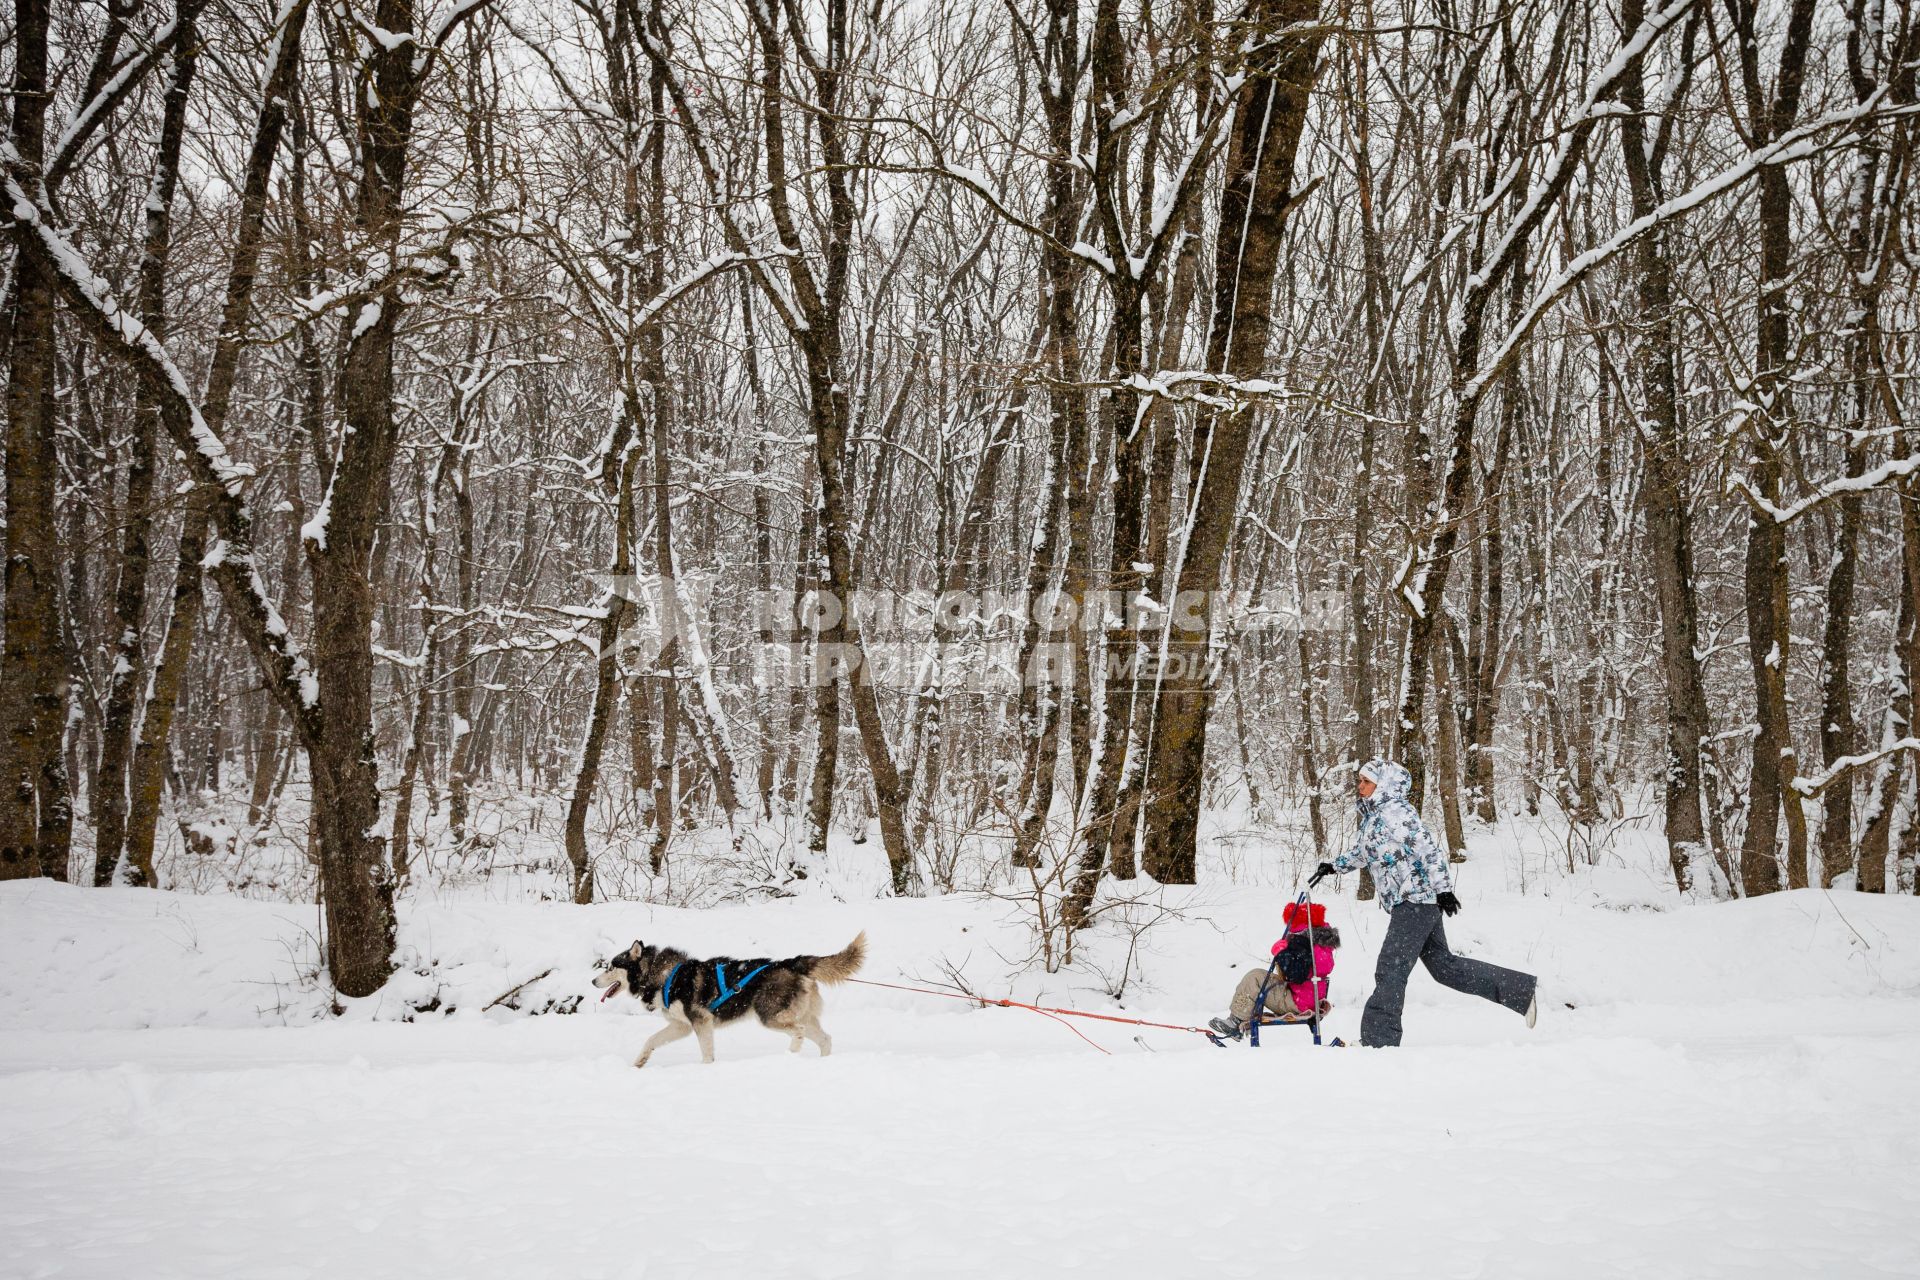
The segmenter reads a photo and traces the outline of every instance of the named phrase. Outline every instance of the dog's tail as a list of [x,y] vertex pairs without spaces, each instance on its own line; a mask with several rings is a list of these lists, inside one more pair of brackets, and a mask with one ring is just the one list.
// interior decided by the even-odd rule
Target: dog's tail
[[846,947],[834,955],[800,957],[797,966],[816,981],[829,984],[839,983],[849,978],[860,969],[865,959],[866,939],[863,931]]

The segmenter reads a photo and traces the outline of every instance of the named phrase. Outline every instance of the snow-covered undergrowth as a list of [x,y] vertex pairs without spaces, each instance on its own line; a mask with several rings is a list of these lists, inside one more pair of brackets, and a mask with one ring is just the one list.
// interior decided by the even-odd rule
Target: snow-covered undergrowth
[[[1033,927],[1017,901],[973,895],[875,900],[872,846],[841,846],[786,898],[712,908],[504,900],[498,884],[434,879],[402,901],[400,974],[382,994],[329,1013],[309,904],[27,882],[0,888],[0,1273],[86,1276],[1166,1276],[1308,1272],[1319,1276],[1920,1275],[1920,1109],[1911,1080],[1920,1054],[1920,900],[1814,891],[1715,906],[1679,906],[1665,887],[1654,837],[1622,829],[1598,850],[1544,824],[1515,824],[1478,840],[1449,933],[1457,950],[1540,973],[1547,999],[1539,1028],[1414,976],[1401,1051],[1318,1050],[1289,1030],[1255,1053],[1177,1031],[1080,1024],[1107,1055],[1037,1014],[858,985],[828,993],[833,1058],[787,1057],[784,1039],[750,1024],[719,1035],[717,1065],[703,1068],[691,1040],[663,1049],[644,1073],[626,1065],[659,1021],[626,1001],[584,1001],[595,962],[635,938],[739,955],[834,951],[863,928],[873,944],[865,978],[972,989],[1187,1026],[1220,1011],[1243,965],[1262,962],[1302,854],[1255,829],[1215,828],[1202,886],[1163,892],[1158,923],[1139,930],[1112,916],[1059,973],[1032,964]],[[1346,886],[1328,901],[1345,938],[1330,1032],[1353,1040],[1385,919]]]

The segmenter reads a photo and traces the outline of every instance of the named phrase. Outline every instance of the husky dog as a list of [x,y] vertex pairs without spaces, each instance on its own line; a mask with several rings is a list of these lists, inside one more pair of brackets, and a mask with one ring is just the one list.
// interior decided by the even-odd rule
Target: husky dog
[[676,948],[650,946],[636,939],[631,948],[614,956],[593,983],[604,990],[603,1001],[624,990],[667,1018],[667,1025],[649,1039],[633,1065],[644,1068],[654,1051],[691,1033],[698,1038],[704,1063],[714,1062],[712,1028],[754,1014],[764,1026],[791,1037],[790,1052],[799,1052],[804,1038],[814,1041],[823,1057],[831,1053],[832,1041],[820,1024],[821,1001],[819,983],[835,984],[850,978],[863,964],[866,945],[864,931],[839,953],[828,956],[800,956],[782,960],[721,958],[697,961]]

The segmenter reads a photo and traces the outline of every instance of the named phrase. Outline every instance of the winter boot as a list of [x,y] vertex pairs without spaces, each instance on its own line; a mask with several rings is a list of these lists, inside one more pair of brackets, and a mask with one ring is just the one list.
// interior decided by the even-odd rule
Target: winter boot
[[1242,1034],[1241,1024],[1236,1020],[1229,1017],[1216,1017],[1209,1020],[1209,1026],[1218,1036],[1228,1039],[1239,1039]]

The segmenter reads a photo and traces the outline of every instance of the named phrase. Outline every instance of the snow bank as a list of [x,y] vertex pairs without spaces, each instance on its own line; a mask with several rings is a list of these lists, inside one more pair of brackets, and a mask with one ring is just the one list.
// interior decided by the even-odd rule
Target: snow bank
[[[1017,907],[967,897],[839,902],[824,896],[695,911],[655,905],[405,901],[401,906],[400,972],[378,995],[343,1004],[347,1020],[505,1018],[577,1007],[597,963],[638,937],[698,954],[777,955],[831,952],[864,928],[871,935],[869,978],[924,981],[960,974],[972,989],[1113,1011],[1122,1006],[1161,1020],[1205,1021],[1246,963],[1264,958],[1286,894],[1258,887],[1164,891],[1185,915],[1141,936],[1120,1006],[1108,994],[1132,939],[1108,932],[1089,940],[1081,968],[1052,976],[1020,965],[1032,942]],[[1920,898],[1811,891],[1655,912],[1612,903],[1478,890],[1471,866],[1462,877],[1463,913],[1447,925],[1454,949],[1538,973],[1553,1003],[1573,1002],[1592,1025],[1630,1032],[1742,1003],[1818,1020],[1833,1000],[1913,999],[1920,987]],[[89,1030],[192,1026],[231,1028],[309,1022],[326,1016],[332,1001],[320,974],[315,908],[122,888],[101,891],[31,880],[0,885],[0,1029]],[[1383,912],[1335,895],[1329,909],[1347,939],[1335,977],[1336,1031],[1351,1034],[1385,924]],[[1416,979],[1411,1000],[1511,1031],[1504,1014]],[[863,987],[835,997],[853,1005],[927,1011],[927,998]],[[1449,1019],[1409,1015],[1410,1036],[1445,1034]],[[510,1001],[483,1008],[518,986]]]

